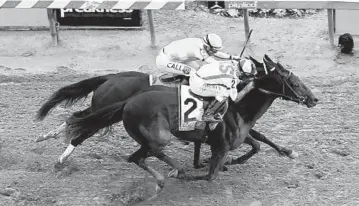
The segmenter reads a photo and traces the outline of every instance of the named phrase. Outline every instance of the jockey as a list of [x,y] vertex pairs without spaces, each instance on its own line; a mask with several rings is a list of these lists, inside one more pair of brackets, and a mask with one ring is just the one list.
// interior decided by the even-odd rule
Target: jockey
[[213,57],[217,57],[221,59],[230,60],[239,60],[240,57],[227,54],[219,51],[223,48],[222,39],[218,35],[210,33],[201,38],[188,38],[177,40],[167,45],[160,50],[156,58],[156,64],[157,68],[163,72],[173,74],[189,76],[190,70],[197,70],[201,65],[197,62],[210,63],[217,61]]
[[[222,117],[218,111],[224,106],[224,108],[228,108],[228,104],[227,100],[230,96],[232,100],[237,102],[241,100],[244,96],[254,88],[254,82],[249,82],[244,89],[243,89],[238,94],[237,86],[241,81],[245,82],[241,78],[245,77],[244,76],[243,72],[251,74],[255,76],[257,72],[254,64],[250,60],[246,59],[242,59],[241,61],[218,61],[208,64],[204,65],[197,71],[191,71],[190,76],[189,83],[191,91],[197,95],[205,97],[215,97],[215,100],[211,102],[203,116],[203,121],[214,122],[218,122],[222,121]],[[242,67],[242,71],[238,69]]]

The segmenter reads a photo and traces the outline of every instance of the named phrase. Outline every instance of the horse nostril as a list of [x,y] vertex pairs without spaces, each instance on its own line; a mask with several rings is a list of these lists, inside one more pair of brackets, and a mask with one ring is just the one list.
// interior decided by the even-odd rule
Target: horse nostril
[[315,104],[316,103],[319,101],[316,97],[314,100]]

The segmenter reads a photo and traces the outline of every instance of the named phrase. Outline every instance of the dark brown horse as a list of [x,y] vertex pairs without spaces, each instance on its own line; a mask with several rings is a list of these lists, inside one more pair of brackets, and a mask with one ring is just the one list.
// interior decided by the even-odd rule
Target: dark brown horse
[[[37,119],[42,120],[58,105],[63,102],[65,102],[65,106],[69,106],[86,97],[93,91],[93,94],[90,107],[74,113],[67,121],[77,117],[85,116],[100,109],[120,101],[124,101],[130,97],[143,92],[149,89],[150,85],[156,81],[152,76],[153,75],[132,71],[128,71],[115,74],[111,74],[107,75],[90,78],[64,87],[55,92],[42,106],[37,113]],[[272,142],[265,136],[252,128],[249,133],[250,136],[257,140],[267,144],[276,150],[279,154],[287,156],[291,158],[295,158],[299,155],[294,151],[278,145]],[[66,127],[66,122],[59,127],[43,136],[38,137],[36,141],[38,142],[57,137]],[[59,163],[63,163],[71,154],[78,145],[82,143],[81,141],[72,141],[69,146],[59,158]],[[194,164],[195,168],[199,168],[203,166],[199,161],[199,154],[200,142],[195,144],[196,151],[194,157]],[[252,152],[257,153],[260,148],[260,144],[254,140],[249,143],[252,147]],[[257,62],[258,66],[264,66],[258,63]]]
[[[175,169],[177,178],[192,180],[214,180],[218,175],[218,171],[223,165],[229,151],[237,148],[244,142],[247,136],[247,142],[255,141],[248,134],[250,130],[256,122],[267,110],[276,98],[280,95],[284,99],[307,105],[309,107],[315,106],[318,100],[299,78],[284,68],[278,63],[274,63],[267,55],[263,58],[264,64],[264,69],[259,71],[261,78],[254,80],[257,88],[249,93],[244,99],[238,102],[231,102],[222,122],[212,131],[208,131],[208,140],[205,142],[210,145],[212,153],[209,171],[207,175],[193,177],[185,174],[184,169],[177,161],[163,153],[163,150],[171,140],[171,134],[178,138],[186,141],[195,142],[201,141],[206,130],[202,128],[191,131],[179,131],[178,126],[179,122],[178,103],[179,94],[177,89],[162,86],[152,87],[147,91],[134,96],[128,99],[103,108],[84,117],[75,118],[68,122],[66,129],[66,136],[72,140],[80,142],[96,133],[100,130],[122,120],[125,128],[129,135],[142,146],[127,159],[152,174],[157,181],[156,190],[159,191],[164,187],[164,176],[154,169],[146,164],[146,158],[153,156],[165,162]],[[236,164],[243,159],[239,158],[230,162],[230,164]],[[243,157],[244,159],[251,155],[251,151]]]

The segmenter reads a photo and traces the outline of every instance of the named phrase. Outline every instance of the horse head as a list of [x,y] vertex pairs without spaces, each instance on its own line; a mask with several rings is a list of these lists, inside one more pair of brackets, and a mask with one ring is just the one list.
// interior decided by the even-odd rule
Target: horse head
[[255,80],[256,88],[262,92],[279,97],[285,100],[289,100],[297,103],[306,105],[309,108],[313,107],[317,104],[318,100],[314,95],[310,89],[301,81],[299,77],[294,74],[290,71],[284,68],[279,62],[275,63],[265,54],[263,59],[263,63],[259,62],[252,57],[249,57],[257,67],[257,71],[258,73]]

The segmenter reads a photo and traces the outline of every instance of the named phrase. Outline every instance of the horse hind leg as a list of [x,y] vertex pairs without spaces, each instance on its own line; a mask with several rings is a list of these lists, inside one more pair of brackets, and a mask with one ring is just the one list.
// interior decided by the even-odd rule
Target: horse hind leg
[[52,130],[46,134],[38,137],[38,138],[34,141],[39,142],[53,138],[55,138],[56,139],[61,132],[63,132],[66,127],[66,122],[64,122],[64,123],[60,125],[60,126],[53,130]]
[[58,170],[59,170],[63,167],[65,162],[68,158],[73,152],[76,147],[71,144],[69,144],[65,151],[60,155],[57,161],[54,166],[55,169]]
[[67,125],[67,123],[66,122],[78,117],[82,117],[91,113],[91,108],[89,107],[84,110],[78,111],[73,113],[65,122],[55,129],[42,136],[39,136],[36,140],[36,142],[39,142],[53,138],[57,139],[56,138],[60,135],[60,133],[64,131]]
[[[185,171],[181,164],[175,159],[167,155],[162,151],[164,146],[167,145],[167,141],[164,141],[164,144],[160,145],[157,144],[157,146],[155,150],[153,149],[149,152],[151,152],[151,156],[155,156],[155,157],[171,166],[173,169],[168,175],[168,177],[173,177],[181,179],[184,179],[185,177]],[[166,137],[169,139],[168,137],[170,137],[170,133],[164,132],[162,132],[159,134],[164,136],[160,139],[166,139]]]
[[82,144],[83,141],[89,138],[95,134],[97,132],[93,131],[92,131],[85,133],[81,135],[77,138],[72,140],[64,152],[59,156],[58,160],[54,166],[56,169],[60,169],[69,157],[73,152],[78,145]]
[[128,158],[128,162],[132,162],[134,163],[151,174],[156,180],[157,181],[156,188],[156,194],[149,199],[151,199],[155,198],[160,192],[163,188],[165,183],[165,179],[163,175],[151,167],[147,165],[146,161],[145,163],[146,158],[150,157],[149,152],[149,148],[144,146],[141,146],[139,149]]
[[185,171],[181,164],[176,160],[163,153],[163,150],[168,143],[169,143],[171,139],[171,135],[168,121],[161,115],[158,115],[156,123],[153,123],[151,127],[140,126],[138,131],[148,141],[150,149],[151,155],[164,162],[171,166],[173,169],[168,175],[168,177],[174,177],[182,179],[186,178],[185,177]]
[[156,152],[158,153],[154,154],[155,157],[171,166],[173,169],[168,175],[168,177],[172,177],[182,179],[186,178],[185,177],[185,171],[181,164],[176,160],[173,158],[172,158],[165,154],[161,151],[162,152]]
[[123,118],[124,126],[128,134],[137,142],[142,146],[136,151],[136,152],[129,156],[128,161],[128,162],[132,162],[134,163],[151,174],[156,180],[157,181],[155,191],[156,191],[155,195],[150,198],[151,199],[155,198],[162,191],[164,187],[165,181],[164,183],[165,178],[162,174],[146,164],[145,160],[149,157],[154,156],[155,153],[154,153],[150,151],[154,148],[158,148],[156,146],[157,144],[151,146],[149,145],[153,142],[153,138],[149,138],[146,128],[144,130],[142,125],[138,126],[133,124],[133,121],[127,119],[130,115],[124,115],[124,120]]

